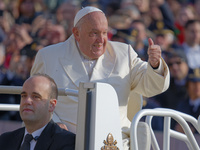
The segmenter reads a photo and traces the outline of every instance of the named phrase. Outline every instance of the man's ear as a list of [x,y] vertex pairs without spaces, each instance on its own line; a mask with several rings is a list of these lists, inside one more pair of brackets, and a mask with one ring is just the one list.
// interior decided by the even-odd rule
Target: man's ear
[[57,100],[55,99],[51,99],[49,105],[49,112],[53,112],[56,106],[57,102]]
[[77,42],[78,41],[79,42],[80,41],[79,32],[78,28],[77,27],[73,27],[72,31],[74,36]]

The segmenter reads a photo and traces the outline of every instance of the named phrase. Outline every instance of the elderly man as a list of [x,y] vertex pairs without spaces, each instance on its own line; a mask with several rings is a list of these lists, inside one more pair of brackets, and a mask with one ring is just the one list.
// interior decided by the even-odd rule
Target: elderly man
[[[161,57],[161,48],[153,43],[152,39],[149,39],[149,46],[148,53],[149,59],[147,63],[138,58],[136,53],[131,46],[123,43],[108,41],[107,32],[108,34],[108,23],[105,14],[100,9],[89,6],[80,10],[76,15],[74,21],[74,27],[72,30],[73,34],[64,42],[49,46],[43,49],[38,52],[32,69],[31,74],[38,72],[50,75],[55,81],[60,88],[65,87],[72,89],[78,90],[80,82],[100,82],[107,83],[113,86],[117,93],[119,101],[120,116],[122,129],[124,138],[128,137],[130,122],[127,117],[127,104],[129,95],[132,90],[137,93],[149,97],[158,94],[166,90],[169,85],[169,73],[167,65]],[[67,128],[71,131],[75,133],[76,129],[78,102],[77,97],[68,96],[66,97],[59,97],[55,112],[62,122],[67,125]]]
[[53,112],[55,108],[57,101],[57,94],[58,96],[57,86],[53,79],[46,75],[37,74],[30,78],[25,81],[21,94],[20,111],[20,115],[23,121],[24,121],[25,127],[16,130],[11,132],[2,134],[0,137],[0,145],[1,149],[6,150],[47,150],[61,150],[65,149],[70,150],[75,150],[75,135],[72,133],[61,128],[55,123],[51,120]]

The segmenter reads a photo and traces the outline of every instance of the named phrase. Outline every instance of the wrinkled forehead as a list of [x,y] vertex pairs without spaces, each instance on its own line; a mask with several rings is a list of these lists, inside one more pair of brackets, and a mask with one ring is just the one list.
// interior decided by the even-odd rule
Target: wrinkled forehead
[[99,12],[93,12],[89,14],[88,14],[81,19],[77,25],[80,27],[80,26],[82,27],[84,26],[85,28],[89,28],[92,29],[90,28],[98,29],[96,28],[101,29],[106,29],[107,31],[108,27],[108,22],[106,17],[103,13]]
[[107,21],[107,19],[104,13],[100,12],[94,12],[90,13],[84,16],[81,20],[81,21],[84,20],[92,22],[95,21]]

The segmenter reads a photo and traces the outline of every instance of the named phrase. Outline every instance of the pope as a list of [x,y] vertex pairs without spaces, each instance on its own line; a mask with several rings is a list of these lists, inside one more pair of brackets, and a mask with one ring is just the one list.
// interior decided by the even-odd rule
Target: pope
[[[127,117],[127,105],[129,98],[131,92],[142,95],[146,97],[150,97],[164,92],[169,86],[169,71],[167,65],[161,56],[161,50],[160,46],[154,44],[153,40],[149,37],[148,62],[142,61],[131,46],[127,44],[118,42],[109,41],[107,35],[109,29],[107,19],[104,13],[98,8],[87,6],[78,11],[74,20],[74,26],[72,30],[73,34],[65,41],[60,43],[48,46],[42,49],[37,53],[34,64],[31,71],[31,75],[37,73],[45,73],[52,77],[55,81],[59,88],[68,88],[78,90],[80,82],[98,82],[107,83],[113,86],[118,96],[122,133],[124,141],[124,150],[129,146],[129,129],[131,123]],[[77,97],[69,96],[59,96],[54,115],[54,118],[59,118],[59,122],[66,126],[70,131],[76,133],[78,101]]]

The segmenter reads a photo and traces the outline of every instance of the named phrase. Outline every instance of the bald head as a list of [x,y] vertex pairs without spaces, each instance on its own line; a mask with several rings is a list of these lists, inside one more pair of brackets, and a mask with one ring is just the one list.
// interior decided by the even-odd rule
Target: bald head
[[[33,80],[35,78],[40,78],[38,79],[42,81],[40,82],[44,82],[46,79],[47,84],[48,82],[49,88],[49,98],[52,99],[57,99],[58,95],[58,90],[57,85],[53,79],[49,76],[45,74],[35,74],[32,76],[28,79],[27,78],[27,82],[29,80]],[[40,84],[38,83],[37,83],[35,84]]]

